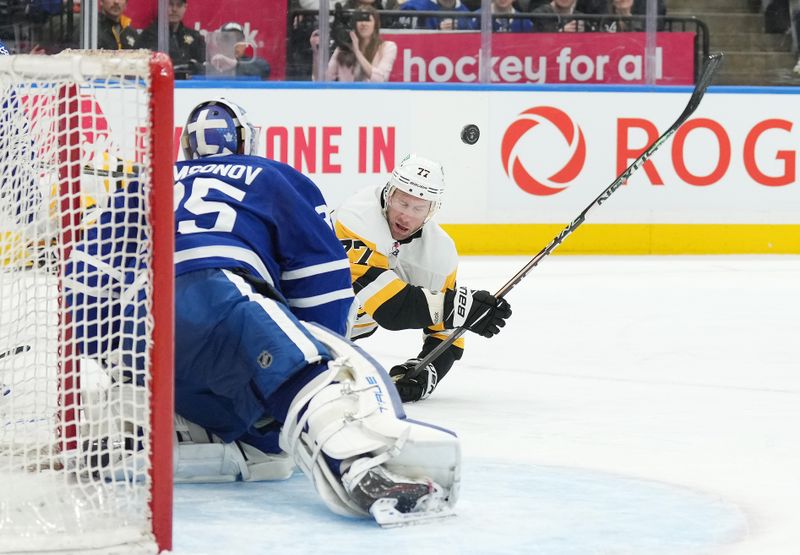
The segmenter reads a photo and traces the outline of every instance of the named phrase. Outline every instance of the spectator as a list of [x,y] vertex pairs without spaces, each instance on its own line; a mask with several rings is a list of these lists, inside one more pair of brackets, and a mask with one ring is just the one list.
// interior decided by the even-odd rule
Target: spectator
[[600,23],[600,30],[606,32],[628,32],[632,31],[643,32],[645,29],[645,21],[640,19],[636,20],[629,19],[633,14],[632,12],[634,0],[608,0],[607,13],[609,17],[603,18]]
[[102,49],[114,50],[135,48],[138,35],[138,31],[130,26],[132,20],[123,13],[127,5],[127,0],[100,0],[100,14],[98,22],[97,48]]
[[[191,75],[204,74],[204,65],[206,54],[206,46],[205,39],[198,31],[188,28],[182,23],[187,7],[187,0],[169,0],[168,15],[169,41],[169,54],[172,60],[176,78],[184,79]],[[158,19],[144,30],[137,40],[136,47],[156,50],[158,45]]]
[[235,22],[228,22],[220,28],[220,45],[222,52],[215,54],[210,61],[214,68],[224,74],[230,73],[238,77],[258,78],[264,80],[269,79],[271,69],[269,63],[255,54],[255,45],[251,42],[246,40],[245,30],[241,25]]
[[309,80],[313,71],[312,66],[312,50],[310,44],[310,38],[314,30],[318,27],[317,16],[312,16],[297,14],[294,10],[307,9],[320,9],[317,2],[315,8],[309,8],[309,0],[290,0],[289,8],[291,25],[287,39],[286,70],[286,80]]
[[[606,0],[577,0],[575,8],[585,14],[591,14],[604,15],[609,13]],[[647,15],[647,0],[633,0],[633,5],[631,11],[632,15],[639,15],[643,16]],[[657,0],[657,8],[656,15],[661,16],[666,15],[666,0]]]
[[[492,17],[492,28],[494,32],[531,32],[533,25],[530,19],[503,17]],[[513,0],[492,0],[491,9],[492,16],[499,15],[518,14],[517,10],[513,6]],[[471,28],[476,29],[481,29],[481,21],[478,17],[471,21]],[[480,7],[479,9],[474,11],[480,11]]]
[[[359,81],[382,82],[388,81],[397,53],[397,45],[392,41],[383,41],[380,36],[380,20],[377,9],[368,6],[358,8],[353,16],[355,30],[349,30],[350,45],[342,44],[336,47],[329,62],[325,79],[333,81],[350,82]],[[315,67],[319,49],[319,34],[317,30],[311,35],[310,42],[314,55]]]
[[[470,10],[458,0],[406,0],[400,7],[401,10],[432,11],[446,11],[469,12]],[[409,18],[413,20],[408,26],[419,29],[438,29],[442,30],[469,29],[471,25],[470,18],[454,18],[420,17],[418,18]]]
[[536,32],[584,32],[584,22],[570,17],[572,15],[582,15],[582,12],[575,9],[576,0],[552,0],[552,1],[535,9],[532,13],[535,15],[550,16],[554,15],[558,17],[538,17],[533,19],[533,30]]

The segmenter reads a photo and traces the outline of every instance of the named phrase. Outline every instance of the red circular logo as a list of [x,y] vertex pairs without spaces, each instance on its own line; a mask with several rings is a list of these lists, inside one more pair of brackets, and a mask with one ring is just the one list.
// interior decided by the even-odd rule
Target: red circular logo
[[[550,106],[538,106],[521,112],[518,117],[506,130],[501,143],[501,154],[504,171],[522,189],[531,194],[541,196],[552,195],[563,191],[567,183],[576,178],[585,163],[585,141],[582,131],[565,112]],[[549,123],[559,131],[572,155],[564,166],[546,179],[536,178],[522,162],[515,148],[517,144],[524,135],[540,123]]]

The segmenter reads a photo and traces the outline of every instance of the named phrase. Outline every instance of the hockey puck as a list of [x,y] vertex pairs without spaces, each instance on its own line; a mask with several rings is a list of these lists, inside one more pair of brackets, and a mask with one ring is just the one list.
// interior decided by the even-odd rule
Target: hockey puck
[[461,140],[466,144],[471,145],[476,144],[480,137],[480,131],[477,125],[473,124],[469,124],[464,126],[461,132]]

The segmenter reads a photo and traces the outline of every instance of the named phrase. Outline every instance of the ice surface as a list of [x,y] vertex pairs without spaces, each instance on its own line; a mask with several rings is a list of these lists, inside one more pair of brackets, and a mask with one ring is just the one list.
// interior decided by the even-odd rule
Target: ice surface
[[[798,331],[800,256],[641,257],[549,257],[508,295],[514,312],[507,328],[492,341],[468,335],[465,356],[428,401],[406,406],[409,416],[453,429],[462,437],[464,457],[462,493],[454,520],[423,526],[383,531],[368,520],[351,520],[329,513],[302,474],[280,483],[176,486],[175,553],[379,553],[670,554],[780,555],[800,553],[800,433],[800,396]],[[497,289],[529,260],[522,257],[464,257],[459,281],[473,288]],[[359,343],[387,366],[417,355],[419,332],[382,332]]]

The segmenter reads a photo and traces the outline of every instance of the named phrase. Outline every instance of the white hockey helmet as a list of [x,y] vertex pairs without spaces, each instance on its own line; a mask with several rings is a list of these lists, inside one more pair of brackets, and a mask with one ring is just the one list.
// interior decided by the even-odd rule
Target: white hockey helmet
[[243,108],[230,100],[223,98],[218,98],[198,104],[191,112],[187,120],[181,139],[181,143],[186,160],[190,160],[208,156],[218,156],[234,154],[253,155],[257,153],[258,145],[258,132],[250,123]]
[[398,190],[418,198],[431,201],[431,209],[423,222],[429,221],[441,206],[445,188],[444,173],[441,164],[415,154],[409,154],[396,166],[383,190],[383,210],[385,215],[388,208],[389,200],[394,192]]

